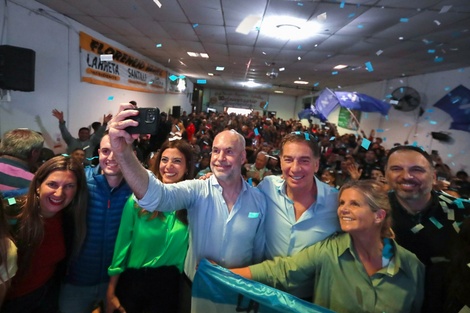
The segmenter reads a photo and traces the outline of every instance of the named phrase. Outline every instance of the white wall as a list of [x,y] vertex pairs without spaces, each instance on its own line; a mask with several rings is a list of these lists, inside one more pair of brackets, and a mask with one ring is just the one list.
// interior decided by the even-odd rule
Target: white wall
[[[461,84],[470,89],[470,68],[463,68],[454,70],[409,77],[394,79],[362,85],[344,87],[341,91],[354,91],[366,94],[379,99],[386,100],[386,96],[390,94],[397,88],[404,86],[412,87],[420,93],[421,99],[421,105],[425,112],[422,116],[418,117],[419,109],[409,112],[398,111],[392,107],[387,118],[377,113],[362,113],[361,128],[368,134],[373,129],[384,132],[376,132],[376,136],[384,138],[384,147],[391,148],[394,143],[403,143],[407,140],[411,144],[415,144],[430,153],[432,149],[437,150],[445,163],[452,168],[453,173],[463,168],[470,173],[470,132],[453,129],[449,129],[452,119],[449,114],[432,106],[439,100],[456,87]],[[431,133],[440,131],[448,133],[453,140],[447,143],[442,142],[432,139]],[[329,115],[329,121],[337,124],[339,109]],[[353,132],[351,130],[339,128],[340,134]]]
[[[102,119],[103,114],[116,113],[119,103],[134,100],[141,106],[157,106],[166,113],[173,106],[181,106],[181,110],[191,111],[190,98],[185,94],[176,95],[170,94],[160,95],[123,90],[80,82],[79,45],[79,31],[83,31],[97,38],[105,41],[125,51],[139,55],[131,50],[31,0],[14,0],[0,3],[0,25],[1,43],[33,49],[36,53],[36,80],[34,92],[11,92],[11,102],[0,102],[0,134],[12,128],[25,127],[40,131],[52,137],[47,141],[50,148],[59,133],[57,121],[50,113],[55,108],[64,111],[68,127],[72,134],[76,134],[80,127],[89,125],[94,121]],[[344,90],[361,92],[382,100],[399,86],[411,86],[420,92],[425,113],[421,118],[417,118],[418,110],[410,112],[401,112],[391,108],[387,119],[376,113],[362,114],[361,128],[368,132],[372,129],[381,129],[385,131],[377,134],[385,139],[385,146],[390,147],[396,142],[402,143],[406,140],[421,146],[427,151],[438,150],[446,163],[455,171],[463,168],[470,172],[470,133],[462,131],[448,129],[451,121],[450,115],[432,106],[448,92],[445,87],[452,89],[461,84],[470,89],[470,68],[390,80],[344,88]],[[302,98],[282,95],[267,95],[269,102],[268,110],[277,112],[277,116],[284,119],[297,118],[297,113],[303,109]],[[444,143],[433,140],[430,131],[447,131],[454,140],[450,143]],[[211,89],[206,89],[204,93],[203,108],[205,109]],[[330,115],[329,120],[337,124],[338,110]],[[39,8],[44,9],[48,15],[37,14]],[[193,86],[189,81],[187,91],[192,92]],[[351,132],[341,128],[339,132]],[[107,100],[111,96],[115,98],[111,101]]]
[[[72,135],[76,135],[80,127],[87,126],[96,121],[101,121],[104,114],[113,114],[117,112],[119,103],[134,100],[142,107],[149,106],[153,107],[157,106],[162,111],[168,112],[173,106],[181,106],[181,111],[185,110],[191,112],[191,99],[185,94],[155,94],[131,91],[86,83],[80,81],[80,65],[79,32],[83,31],[116,47],[147,60],[148,59],[86,27],[69,19],[34,1],[28,0],[15,0],[15,2],[3,1],[0,5],[0,31],[2,35],[0,43],[32,49],[36,51],[35,82],[35,92],[29,92],[11,91],[11,102],[0,102],[0,135],[13,128],[25,127],[43,132],[46,138],[47,146],[52,147],[59,133],[57,119],[51,115],[52,109],[56,108],[64,112],[67,125]],[[192,92],[193,84],[188,81],[187,92]],[[38,9],[43,9],[46,14],[38,14]],[[54,149],[55,152],[63,152],[58,149]],[[113,100],[107,99],[114,96]]]
[[[296,107],[297,97],[277,94],[266,94],[259,92],[254,92],[246,91],[238,93],[241,94],[247,99],[250,94],[262,96],[265,100],[269,102],[267,109],[267,111],[275,111],[277,117],[287,120],[293,118],[297,118]],[[217,89],[204,88],[203,99],[203,103],[202,110],[205,111],[207,107],[211,97],[213,97],[216,93],[222,91]],[[245,108],[249,108],[262,113],[263,109],[257,104],[250,106],[241,104],[238,106]],[[211,104],[210,107],[215,108],[219,112],[223,111],[223,106],[219,104],[215,105]],[[226,90],[227,94],[236,94],[236,91]],[[237,105],[233,105],[234,107]]]

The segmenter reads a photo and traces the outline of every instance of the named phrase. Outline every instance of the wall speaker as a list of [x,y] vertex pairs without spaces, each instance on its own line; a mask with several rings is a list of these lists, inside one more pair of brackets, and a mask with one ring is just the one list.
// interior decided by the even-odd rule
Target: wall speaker
[[5,90],[28,91],[34,91],[35,85],[35,56],[36,54],[34,50],[18,47],[7,45],[0,45],[0,88]]
[[181,115],[181,106],[173,106],[172,109],[172,115],[174,118],[178,118],[179,119]]

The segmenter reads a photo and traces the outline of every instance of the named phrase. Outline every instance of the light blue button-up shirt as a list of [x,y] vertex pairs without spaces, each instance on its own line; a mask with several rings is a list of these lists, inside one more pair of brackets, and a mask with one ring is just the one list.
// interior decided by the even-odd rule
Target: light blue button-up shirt
[[138,203],[142,208],[153,212],[157,207],[160,211],[172,211],[185,208],[188,210],[188,216],[190,235],[188,254],[185,263],[185,273],[192,281],[194,277],[197,265],[202,257],[212,260],[224,267],[230,268],[247,266],[261,262],[264,258],[265,236],[265,231],[264,227],[266,210],[266,198],[260,191],[244,182],[242,189],[230,213],[222,195],[223,190],[214,175],[206,180],[189,180],[174,184],[163,184],[149,171],[149,187],[145,195]]
[[[301,216],[296,222],[295,217],[294,202],[286,195],[286,181],[279,176],[266,176],[257,187],[266,195],[268,207],[266,217],[266,258],[271,259],[277,256],[291,256],[305,248],[328,237],[341,229],[337,215],[338,199],[338,191],[319,180],[315,176],[315,181],[317,188],[317,199]],[[292,291],[293,294],[299,297],[307,297],[311,296],[311,288],[305,288],[301,287],[298,291]]]

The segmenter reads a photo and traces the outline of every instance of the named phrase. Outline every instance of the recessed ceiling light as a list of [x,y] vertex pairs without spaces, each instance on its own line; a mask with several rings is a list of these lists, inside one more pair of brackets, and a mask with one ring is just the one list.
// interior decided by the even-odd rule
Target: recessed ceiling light
[[216,69],[216,71],[224,71],[225,68],[222,66],[217,66]]
[[160,8],[162,7],[162,5],[159,0],[153,0],[156,5]]
[[286,69],[283,67],[278,69],[280,70],[278,71],[284,71]]
[[241,86],[243,86],[251,88],[257,87],[261,85],[262,84],[259,84],[251,80],[249,81],[240,83],[243,85]]
[[305,81],[298,80],[293,82],[296,84],[298,84],[305,85],[310,83],[306,81]]
[[320,28],[320,24],[315,21],[307,21],[304,19],[295,18],[288,16],[273,16],[264,20],[260,28],[260,32],[264,35],[277,38],[284,40],[297,39],[295,40],[305,39],[314,36]]
[[284,92],[280,90],[275,90],[274,93],[281,94],[285,93]]
[[203,58],[209,58],[209,55],[206,53],[200,53],[200,56]]
[[199,57],[199,53],[193,52],[187,52],[188,55],[192,57]]
[[158,48],[162,47],[162,45],[163,44],[159,43],[157,44],[156,45],[157,49]]
[[214,74],[212,73],[208,73],[208,76],[214,76]]
[[332,69],[338,69],[336,70],[347,68],[348,66],[349,65],[340,64],[336,66]]

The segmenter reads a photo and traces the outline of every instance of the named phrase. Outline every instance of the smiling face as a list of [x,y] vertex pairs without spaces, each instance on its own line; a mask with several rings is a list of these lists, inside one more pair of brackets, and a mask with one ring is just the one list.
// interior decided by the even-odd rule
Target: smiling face
[[326,169],[324,170],[323,171],[321,177],[321,181],[325,183],[330,185],[334,185],[335,181],[335,178],[334,173],[332,170]]
[[353,234],[357,233],[366,232],[373,230],[380,232],[381,223],[385,215],[384,210],[378,210],[377,212],[373,212],[366,200],[365,196],[359,191],[354,188],[349,188],[342,191],[340,195],[338,209],[337,211],[340,223],[341,229],[345,232]]
[[306,142],[288,142],[284,144],[281,157],[281,166],[283,177],[286,181],[288,188],[293,189],[300,189],[311,190],[314,183],[314,175],[317,171],[319,166],[319,159],[314,157],[312,150]]
[[77,180],[75,175],[72,171],[66,170],[58,170],[50,173],[44,181],[40,185],[37,191],[39,198],[41,213],[45,218],[50,218],[69,205],[72,201],[77,191]]
[[78,137],[80,141],[86,141],[90,139],[90,130],[85,128],[83,128],[79,130]]
[[[386,169],[386,177],[391,189],[395,190],[397,196],[399,201],[404,202],[410,201],[417,202],[424,204],[430,201],[433,184],[436,180],[436,175],[434,170],[430,164],[423,155],[415,151],[407,150],[400,150],[392,153],[389,157]],[[417,211],[422,208],[416,207]]]
[[183,180],[184,176],[187,171],[186,164],[186,160],[184,154],[176,148],[168,148],[163,151],[159,166],[159,171],[162,178],[163,183],[169,184],[178,182]]
[[102,139],[100,144],[99,155],[99,165],[105,176],[118,176],[116,177],[122,176],[121,170],[118,164],[114,158],[110,142],[109,135],[105,135]]
[[241,168],[246,158],[246,152],[242,140],[244,140],[242,136],[231,131],[223,131],[216,136],[213,143],[210,165],[212,172],[219,181],[223,181],[230,182],[241,175]]

